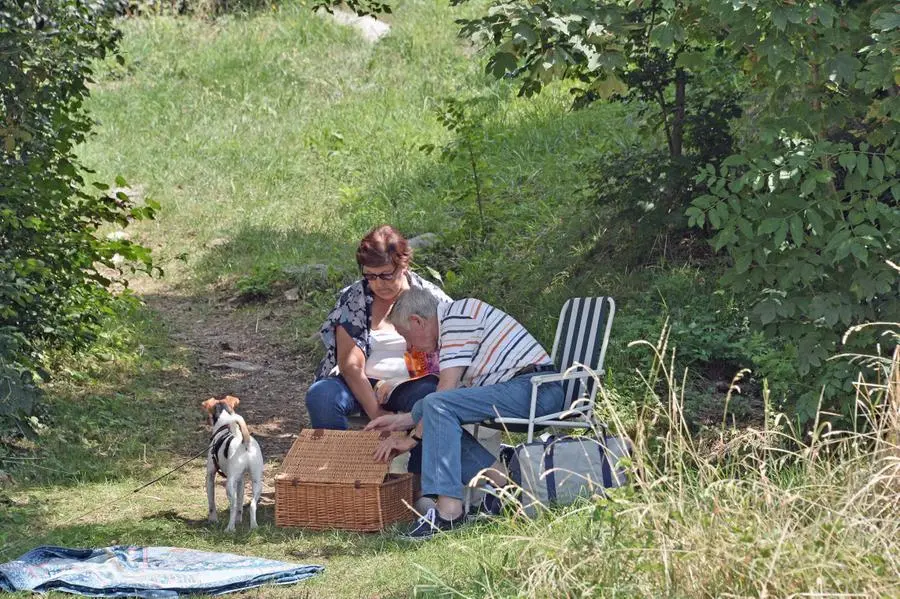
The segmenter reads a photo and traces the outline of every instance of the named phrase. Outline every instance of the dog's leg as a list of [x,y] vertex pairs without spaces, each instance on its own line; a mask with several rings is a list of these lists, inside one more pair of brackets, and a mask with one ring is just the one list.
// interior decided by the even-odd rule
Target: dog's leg
[[233,532],[235,529],[236,520],[238,511],[237,485],[243,482],[237,475],[231,475],[226,482],[226,490],[229,501],[230,511],[229,521],[225,532]]
[[257,528],[256,512],[262,489],[262,460],[260,459],[258,464],[251,464],[249,469],[252,487],[252,495],[250,505],[250,528],[253,529]]
[[208,460],[207,467],[207,478],[206,483],[208,502],[208,521],[212,523],[217,522],[217,515],[215,501],[215,484],[216,470],[212,460]]
[[243,473],[241,473],[238,482],[236,486],[238,503],[237,523],[242,524],[243,518],[244,500],[245,482],[245,478]]

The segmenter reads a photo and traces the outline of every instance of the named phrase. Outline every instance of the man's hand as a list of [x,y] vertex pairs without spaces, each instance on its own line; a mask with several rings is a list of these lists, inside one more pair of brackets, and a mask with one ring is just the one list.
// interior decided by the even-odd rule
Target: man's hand
[[381,416],[371,420],[366,426],[364,430],[369,431],[397,431],[408,430],[414,426],[411,414],[407,413],[402,413],[398,414],[389,414]]
[[374,453],[375,460],[379,462],[388,462],[396,456],[409,451],[417,445],[417,442],[409,436],[391,436],[381,441]]

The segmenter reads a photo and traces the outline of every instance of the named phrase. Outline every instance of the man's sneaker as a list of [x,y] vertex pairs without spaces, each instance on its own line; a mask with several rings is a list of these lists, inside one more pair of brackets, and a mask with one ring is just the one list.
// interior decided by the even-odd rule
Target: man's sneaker
[[440,516],[435,508],[431,508],[419,519],[411,530],[404,534],[401,538],[416,541],[429,539],[440,533],[449,531],[458,528],[464,524],[466,515],[462,515],[457,518],[450,520],[445,519]]
[[422,496],[415,502],[414,507],[413,505],[416,514],[424,514],[430,509],[435,508],[436,504],[435,500],[428,496]]

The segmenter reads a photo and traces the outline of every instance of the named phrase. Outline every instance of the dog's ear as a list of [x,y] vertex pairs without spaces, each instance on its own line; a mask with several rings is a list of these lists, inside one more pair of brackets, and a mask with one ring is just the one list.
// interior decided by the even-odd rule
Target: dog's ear
[[230,395],[226,395],[226,397],[222,401],[228,405],[232,412],[236,409],[240,402],[239,398]]
[[202,402],[201,403],[202,408],[209,413],[212,414],[218,401],[216,398],[212,397]]

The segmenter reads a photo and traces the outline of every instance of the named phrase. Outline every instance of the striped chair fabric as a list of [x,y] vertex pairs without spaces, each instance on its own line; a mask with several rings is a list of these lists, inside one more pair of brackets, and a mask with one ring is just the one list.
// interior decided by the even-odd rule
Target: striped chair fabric
[[[553,362],[563,374],[561,378],[565,395],[563,411],[534,419],[503,417],[483,422],[484,426],[515,432],[527,432],[529,443],[534,432],[547,426],[565,428],[592,428],[594,424],[594,402],[598,386],[594,376],[587,376],[583,367],[587,368],[599,378],[605,373],[603,367],[615,310],[615,301],[609,297],[588,298],[574,298],[567,301],[561,311],[551,356]],[[571,368],[572,372],[565,374]]]
[[[559,368],[561,373],[576,364],[584,365],[599,375],[603,375],[603,368],[615,307],[613,299],[608,297],[595,297],[593,298],[574,298],[567,301],[561,311],[552,352],[551,359]],[[594,378],[564,380],[565,401],[564,409],[568,409],[574,400],[580,397],[593,398],[596,392]]]

